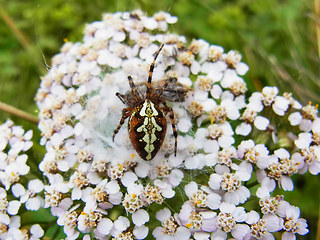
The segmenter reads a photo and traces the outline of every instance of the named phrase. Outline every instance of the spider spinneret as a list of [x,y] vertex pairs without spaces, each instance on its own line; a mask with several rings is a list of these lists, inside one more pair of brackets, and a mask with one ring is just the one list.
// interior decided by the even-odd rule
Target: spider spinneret
[[176,157],[177,147],[177,131],[174,122],[174,113],[171,107],[167,107],[166,100],[183,101],[186,94],[189,90],[180,86],[179,90],[174,96],[173,92],[172,85],[177,80],[172,78],[167,79],[161,87],[157,88],[152,87],[151,83],[156,60],[164,45],[162,44],[159,49],[155,54],[155,56],[149,70],[148,80],[146,86],[146,91],[142,92],[134,83],[131,76],[127,76],[131,90],[129,93],[125,94],[116,93],[116,96],[129,107],[122,109],[122,117],[118,126],[115,130],[113,136],[113,140],[127,118],[129,117],[128,126],[129,137],[134,148],[141,158],[148,161],[154,158],[163,143],[166,133],[167,125],[166,114],[169,114],[175,139],[175,145],[174,152]]

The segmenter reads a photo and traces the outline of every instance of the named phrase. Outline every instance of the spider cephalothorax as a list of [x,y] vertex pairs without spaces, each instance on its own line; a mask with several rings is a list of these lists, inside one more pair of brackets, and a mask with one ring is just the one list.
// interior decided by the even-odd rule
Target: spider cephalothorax
[[[133,81],[131,76],[128,76],[131,91],[126,94],[121,94],[117,92],[116,94],[122,102],[129,107],[122,109],[122,117],[118,126],[113,135],[113,139],[124,123],[125,119],[129,117],[128,125],[129,137],[133,146],[138,154],[145,160],[151,160],[158,152],[165,138],[167,126],[167,121],[165,115],[169,113],[175,139],[175,147],[174,151],[176,156],[177,146],[177,133],[174,121],[174,114],[172,108],[167,106],[166,100],[177,101],[183,101],[186,94],[189,90],[180,85],[176,85],[176,79],[171,78],[167,79],[161,87],[155,88],[151,84],[154,66],[157,58],[164,45],[161,45],[159,49],[156,53],[153,61],[150,67],[147,84],[136,86]],[[173,90],[173,86],[177,86],[177,91]]]

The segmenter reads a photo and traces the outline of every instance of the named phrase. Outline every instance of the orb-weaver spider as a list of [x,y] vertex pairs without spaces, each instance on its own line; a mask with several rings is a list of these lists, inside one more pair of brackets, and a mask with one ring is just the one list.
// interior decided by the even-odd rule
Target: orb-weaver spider
[[[167,126],[167,121],[165,115],[169,114],[172,126],[175,143],[174,152],[176,157],[177,147],[177,132],[174,120],[174,113],[171,107],[167,106],[166,100],[177,101],[183,101],[186,93],[190,90],[176,83],[177,79],[173,78],[168,78],[160,88],[153,87],[151,83],[156,60],[164,45],[162,44],[156,53],[149,70],[148,79],[146,85],[146,90],[141,89],[144,85],[135,86],[131,76],[127,76],[131,90],[129,93],[125,94],[116,93],[116,96],[129,107],[122,109],[122,117],[118,126],[115,130],[113,136],[113,140],[127,118],[129,117],[128,125],[129,137],[133,146],[140,157],[146,160],[152,160],[159,150],[165,138]],[[175,90],[172,88],[174,87],[178,88]]]

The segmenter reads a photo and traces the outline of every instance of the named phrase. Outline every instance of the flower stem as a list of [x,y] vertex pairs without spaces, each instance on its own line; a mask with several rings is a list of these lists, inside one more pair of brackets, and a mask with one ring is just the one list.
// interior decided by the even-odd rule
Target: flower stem
[[245,184],[246,187],[249,188],[253,187],[259,184],[259,183],[257,180],[248,184]]
[[53,237],[50,239],[56,239],[56,238],[59,234],[61,230],[61,229],[58,225],[57,228],[55,232],[54,233]]
[[18,29],[16,25],[9,16],[4,10],[1,6],[0,8],[0,15],[1,17],[6,23],[15,35],[22,46],[27,50],[30,44],[29,43],[29,42],[23,33]]
[[37,124],[39,120],[38,119],[38,118],[32,115],[14,107],[4,103],[0,101],[0,110],[1,110],[8,113],[19,117],[25,119],[29,121]]
[[318,217],[318,219],[317,226],[318,224],[317,228],[316,239],[320,239],[320,208],[319,206]]
[[[319,22],[316,21],[315,26],[316,30],[316,34],[318,47],[318,57],[320,57],[320,29]],[[314,10],[315,18],[318,19],[320,14],[320,4],[319,0],[314,0]]]

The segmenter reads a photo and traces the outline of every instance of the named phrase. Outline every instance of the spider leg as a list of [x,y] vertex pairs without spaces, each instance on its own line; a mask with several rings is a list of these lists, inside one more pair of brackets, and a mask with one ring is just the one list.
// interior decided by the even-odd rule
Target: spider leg
[[125,104],[131,106],[130,102],[127,96],[119,93],[118,91],[115,95]]
[[156,98],[160,98],[163,92],[168,86],[168,85],[174,81],[175,80],[177,80],[173,78],[169,78],[165,80],[165,82],[161,88],[157,91],[155,96]]
[[148,77],[147,86],[146,98],[149,99],[151,94],[151,84],[153,73],[153,72],[155,65],[156,60],[158,56],[164,45],[163,43],[155,54],[155,56],[151,65],[150,66],[149,73]]
[[133,98],[135,98],[136,101],[141,101],[142,99],[139,92],[138,91],[135,85],[131,76],[128,76],[129,83],[131,90],[131,91]]
[[118,126],[114,131],[114,133],[112,138],[113,142],[116,134],[117,134],[124,123],[126,119],[127,118],[131,115],[133,108],[131,107],[127,108],[124,108],[122,111],[122,117]]
[[170,120],[172,125],[173,133],[175,140],[175,150],[174,148],[175,155],[176,157],[177,147],[177,132],[176,127],[174,121],[174,113],[172,108],[167,106],[165,102],[163,102],[164,107],[162,109],[165,113],[169,113]]

